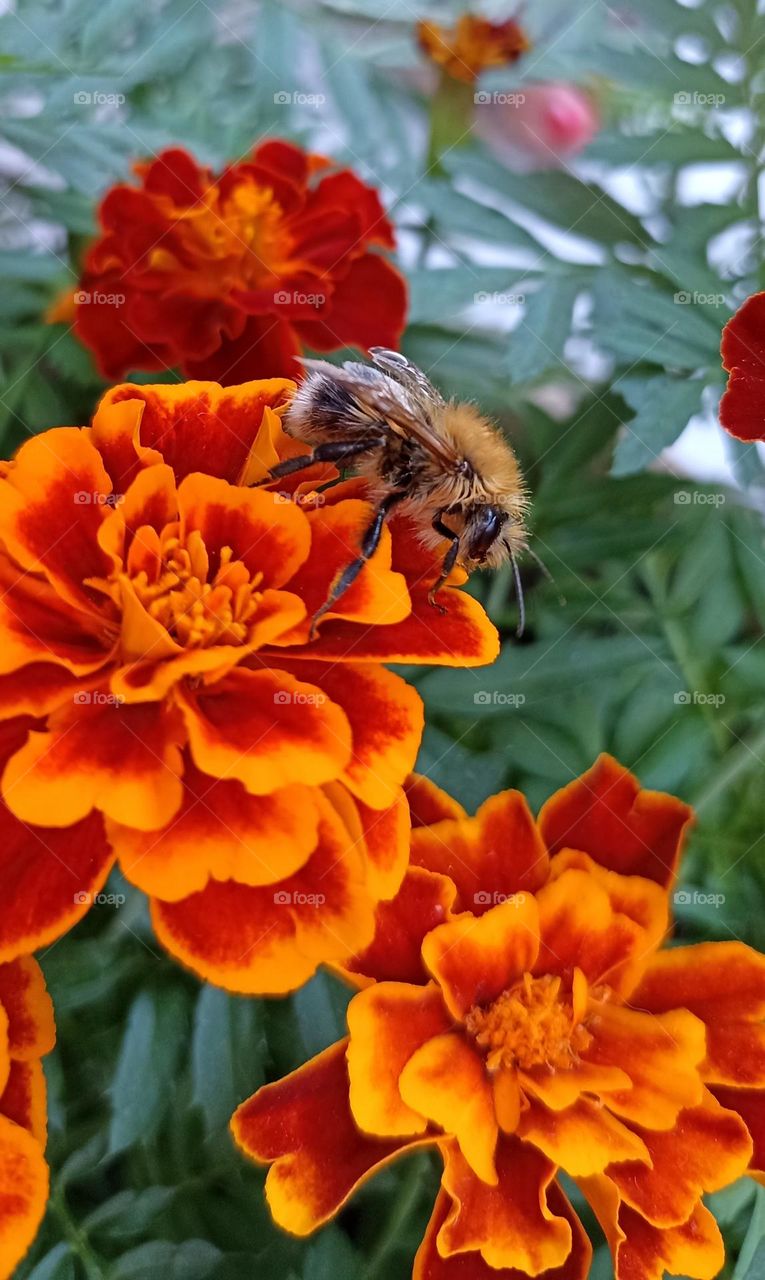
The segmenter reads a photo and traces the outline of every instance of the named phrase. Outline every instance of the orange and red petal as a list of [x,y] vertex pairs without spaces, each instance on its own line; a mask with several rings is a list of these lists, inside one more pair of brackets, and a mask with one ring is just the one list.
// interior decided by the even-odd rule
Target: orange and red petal
[[298,679],[284,669],[235,670],[211,687],[185,691],[180,704],[186,721],[191,752],[197,767],[209,775],[242,782],[251,794],[265,794],[295,783],[319,785],[342,777],[351,759],[353,744],[352,732],[347,716],[320,687]]
[[367,882],[370,895],[373,899],[392,899],[401,886],[409,862],[410,828],[409,808],[403,791],[398,787],[392,804],[382,809],[374,809],[355,798],[342,783],[325,784],[324,792],[341,816],[354,840],[363,849],[367,871]]
[[640,984],[633,995],[636,1006],[655,1012],[681,1007],[687,1008],[710,1025],[721,1019],[728,1021],[761,1021],[765,1016],[765,957],[743,943],[736,941],[703,943],[664,950],[652,957]]
[[[425,1236],[415,1259],[412,1280],[523,1280],[527,1273],[514,1268],[495,1269],[487,1264],[479,1252],[464,1252],[442,1257],[437,1247],[437,1237],[449,1213],[451,1203],[447,1194],[440,1190]],[[557,1183],[551,1183],[547,1193],[547,1205],[557,1217],[568,1218],[572,1231],[572,1248],[564,1263],[560,1266],[540,1273],[538,1280],[587,1280],[592,1256],[592,1246],[580,1222]]]
[[110,617],[110,602],[103,601],[104,613],[100,616],[97,609],[87,613],[65,601],[46,578],[21,569],[2,552],[0,559],[0,670],[3,674],[17,672],[17,681],[25,681],[23,669],[28,665],[55,664],[66,670],[58,671],[63,701],[70,687],[78,687],[73,678],[95,672],[110,659],[117,637],[116,621]]
[[705,1053],[705,1030],[702,1022],[687,1010],[676,1010],[656,1015],[602,1002],[587,1022],[594,1039],[581,1056],[588,1062],[600,1066],[616,1066],[626,1071],[633,1085],[629,1090],[609,1092],[606,1102],[610,1110],[623,1119],[646,1128],[664,1130],[672,1128],[680,1110],[700,1104],[703,1090],[699,1069]]
[[494,1157],[498,1134],[492,1087],[482,1057],[459,1031],[451,1031],[432,1038],[415,1051],[404,1067],[399,1079],[400,1096],[413,1112],[426,1117],[443,1131],[455,1138],[465,1159],[477,1177],[488,1184],[496,1185],[497,1179]]
[[247,315],[242,311],[236,311],[238,333],[225,337],[214,350],[203,358],[181,358],[185,374],[192,378],[214,379],[223,386],[234,388],[251,380],[265,380],[271,378],[298,380],[304,371],[296,359],[301,353],[301,343],[291,322],[286,318],[272,314],[262,315]]
[[352,975],[377,981],[391,981],[403,983],[424,984],[430,979],[420,954],[424,935],[451,918],[455,897],[455,887],[447,877],[410,865],[398,893],[391,901],[378,903],[375,915],[375,935],[370,946],[347,962],[345,967]]
[[146,893],[168,901],[178,901],[204,888],[210,879],[233,880],[250,886],[267,885],[291,876],[306,862],[317,845],[318,811],[312,788],[297,783],[266,796],[251,796],[239,781],[222,781],[200,772],[186,755],[184,760],[183,801],[179,811],[167,826],[157,831],[145,832],[113,822],[107,824],[109,838],[127,878]]
[[483,804],[474,818],[445,819],[420,828],[412,835],[412,863],[450,877],[458,889],[460,902],[463,908],[480,915],[512,894],[537,890],[548,877],[549,858],[524,797],[518,791],[506,791],[490,798]]
[[285,404],[294,384],[284,378],[271,376],[259,381],[241,381],[242,385],[225,387],[214,381],[189,381],[181,384],[145,385],[123,384],[108,391],[101,401],[93,422],[91,439],[103,457],[117,492],[125,492],[140,457],[151,451],[147,460],[164,460],[172,469],[178,482],[196,471],[237,484],[243,471],[267,408],[275,409]]
[[618,1249],[615,1266],[616,1280],[662,1280],[666,1274],[689,1277],[693,1280],[711,1280],[721,1269],[725,1261],[723,1240],[714,1217],[704,1205],[698,1203],[686,1223],[663,1229],[655,1227],[625,1205],[620,1212],[620,1224],[625,1234],[625,1239]]
[[4,1116],[0,1116],[0,1275],[10,1276],[31,1245],[44,1215],[49,1186],[48,1170],[40,1143],[24,1128]]
[[400,1137],[424,1132],[427,1126],[425,1115],[407,1104],[400,1093],[399,1079],[404,1068],[414,1053],[430,1040],[448,1030],[451,1024],[438,988],[433,984],[423,987],[391,982],[379,982],[356,994],[348,1007],[347,1016],[350,1036],[348,1048],[348,1070],[350,1082],[350,1106],[357,1123],[364,1132],[384,1137]]
[[52,1002],[48,994],[40,965],[30,956],[24,956],[12,961],[0,964],[0,1003],[8,1018],[8,1046],[12,1057],[25,1060],[38,1058],[52,1050],[55,1040],[55,1028]]
[[427,935],[423,941],[422,954],[427,968],[440,984],[446,1004],[455,1019],[462,1020],[473,1006],[488,1004],[534,967],[539,947],[539,915],[536,901],[531,894],[521,894],[478,917],[466,915],[440,926]]
[[727,389],[720,402],[719,413],[721,424],[732,435],[745,441],[762,440],[765,436],[765,294],[757,293],[746,300],[725,327],[722,334],[721,350],[723,366],[730,374]]
[[234,881],[210,881],[205,888],[175,903],[152,899],[152,916],[156,935],[172,954],[204,979],[230,990],[248,994],[283,994],[307,982],[321,962],[337,963],[369,943],[374,929],[373,902],[369,899],[362,854],[350,843],[348,831],[328,801],[317,791],[314,796],[319,810],[318,843],[310,858],[295,874],[269,886],[255,887]]
[[295,1235],[307,1235],[330,1218],[340,1209],[357,1186],[399,1154],[420,1144],[415,1141],[381,1141],[361,1134],[355,1123],[348,1103],[348,1078],[345,1059],[345,1042],[339,1042],[279,1082],[266,1085],[239,1107],[232,1120],[233,1137],[248,1156],[261,1163],[273,1162],[266,1181],[266,1195],[273,1217],[279,1226]]
[[572,1251],[573,1235],[571,1222],[566,1215],[558,1215],[548,1202],[547,1194],[554,1176],[554,1167],[540,1152],[512,1136],[500,1136],[496,1152],[497,1184],[492,1186],[476,1178],[454,1141],[442,1142],[445,1164],[442,1184],[453,1203],[438,1233],[437,1250],[443,1257],[479,1251],[489,1267],[516,1269],[533,1276],[562,1267]]
[[0,1115],[5,1116],[28,1131],[44,1148],[47,1140],[47,1100],[45,1075],[40,1060],[25,1061],[12,1059],[8,1078],[0,1098]]
[[295,676],[320,690],[327,705],[342,710],[350,726],[352,738],[351,758],[339,777],[356,798],[373,809],[386,809],[399,799],[401,786],[414,764],[420,745],[424,721],[422,701],[415,689],[399,676],[377,665],[368,663],[332,665],[319,662],[296,661],[284,665]]
[[47,731],[30,733],[25,744],[8,760],[2,780],[3,797],[14,814],[23,821],[63,827],[82,821],[94,808],[120,823],[151,831],[164,826],[178,812],[182,799],[182,727],[177,716],[155,703],[121,705],[105,688],[92,690],[50,717]]
[[753,1141],[753,1151],[750,1162],[750,1170],[765,1179],[765,1090],[715,1086],[710,1091],[723,1107],[730,1111],[735,1111],[743,1120]]
[[683,837],[692,815],[687,805],[667,794],[642,790],[636,778],[609,755],[601,755],[591,769],[556,793],[547,801],[539,815],[540,830],[552,854],[564,849],[581,850],[606,867],[625,875],[638,875],[666,886],[673,880],[682,846]]
[[22,445],[0,483],[0,539],[8,552],[24,569],[44,575],[63,600],[88,614],[94,612],[94,596],[83,584],[91,578],[106,576],[110,563],[98,544],[98,529],[111,510],[106,501],[112,493],[112,482],[97,451],[89,441],[85,432],[77,428],[56,428],[35,436]]
[[521,1114],[517,1131],[518,1136],[543,1152],[551,1161],[573,1177],[587,1177],[604,1171],[609,1164],[620,1161],[646,1162],[649,1157],[644,1141],[598,1102],[582,1097],[570,1107],[563,1110],[551,1110],[532,1097]]
[[682,1225],[689,1217],[702,1194],[718,1191],[746,1173],[752,1153],[752,1141],[745,1125],[736,1112],[725,1109],[708,1093],[700,1106],[681,1111],[672,1130],[662,1132],[640,1131],[650,1159],[650,1165],[628,1162],[615,1165],[607,1171],[624,1201],[654,1225],[662,1227]]
[[[318,351],[330,351],[346,346],[354,346],[366,351],[376,345],[397,349],[405,326],[408,299],[406,282],[398,270],[381,255],[374,253],[365,253],[355,259],[343,275],[334,279],[327,303],[318,314],[317,320],[296,320],[295,328],[303,343]],[[371,297],[375,305],[370,306]]]
[[405,790],[409,804],[413,829],[429,826],[446,819],[464,819],[468,816],[462,805],[434,783],[429,777],[413,772],[405,782]]

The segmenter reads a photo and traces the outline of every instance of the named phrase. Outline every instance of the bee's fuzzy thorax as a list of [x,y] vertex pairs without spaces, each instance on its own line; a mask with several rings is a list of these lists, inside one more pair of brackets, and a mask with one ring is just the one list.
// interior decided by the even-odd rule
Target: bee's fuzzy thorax
[[452,402],[446,406],[443,415],[443,430],[451,437],[458,452],[470,462],[480,487],[490,487],[491,494],[505,498],[519,498],[525,502],[523,481],[520,468],[513,452],[496,427],[472,404]]

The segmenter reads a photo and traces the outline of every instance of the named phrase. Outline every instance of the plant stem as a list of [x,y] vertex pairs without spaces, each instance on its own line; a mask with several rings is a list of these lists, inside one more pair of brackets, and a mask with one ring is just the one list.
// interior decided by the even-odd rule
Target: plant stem
[[59,1186],[50,1198],[50,1209],[60,1223],[64,1236],[81,1263],[88,1280],[105,1280],[107,1273],[105,1266],[91,1246],[86,1234],[70,1215],[63,1191]]

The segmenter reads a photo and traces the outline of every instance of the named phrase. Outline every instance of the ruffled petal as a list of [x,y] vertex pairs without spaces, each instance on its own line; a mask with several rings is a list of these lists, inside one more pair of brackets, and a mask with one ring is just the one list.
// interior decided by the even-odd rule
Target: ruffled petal
[[55,1042],[55,1028],[52,1002],[48,994],[42,972],[37,961],[30,956],[25,956],[10,962],[0,964],[0,1003],[8,1017],[8,1045],[11,1055],[16,1059],[27,1060],[41,1057],[51,1051]]
[[392,901],[379,903],[376,909],[375,936],[369,947],[346,964],[347,970],[354,975],[378,981],[425,984],[429,976],[422,960],[421,949],[424,935],[451,918],[456,892],[453,884],[448,878],[410,865],[398,893]]
[[348,1079],[345,1058],[345,1042],[340,1042],[278,1082],[265,1086],[239,1107],[232,1120],[232,1131],[237,1142],[247,1155],[259,1162],[274,1162],[266,1180],[266,1195],[274,1220],[285,1230],[300,1236],[306,1235],[331,1218],[365,1179],[400,1153],[422,1143],[379,1140],[362,1135],[355,1123],[348,1104]]
[[601,755],[592,768],[551,797],[539,812],[540,831],[552,854],[564,848],[581,850],[606,867],[623,874],[638,875],[666,886],[673,880],[685,833],[692,815],[687,805],[667,794],[642,790],[636,778],[610,756]]
[[628,1163],[616,1164],[608,1172],[624,1201],[654,1225],[659,1227],[678,1226],[686,1222],[702,1194],[714,1192],[730,1184],[745,1173],[752,1153],[752,1141],[744,1123],[736,1112],[723,1109],[710,1094],[706,1094],[702,1106],[681,1111],[672,1130],[668,1132],[640,1131],[651,1161],[651,1165]]
[[84,819],[95,808],[114,820],[144,830],[155,830],[165,825],[179,809],[182,799],[181,726],[176,716],[157,704],[120,705],[106,689],[95,689],[78,697],[72,707],[64,707],[49,718],[47,731],[30,733],[25,744],[7,763],[2,781],[3,796],[15,815],[23,821],[65,827]]
[[[437,1248],[437,1237],[448,1215],[451,1203],[447,1194],[440,1190],[425,1236],[415,1259],[412,1280],[522,1280],[527,1273],[513,1268],[494,1269],[486,1263],[479,1252],[460,1253],[442,1257]],[[592,1256],[591,1244],[579,1220],[557,1184],[553,1183],[548,1187],[547,1200],[549,1209],[558,1216],[568,1219],[572,1230],[572,1250],[561,1266],[541,1272],[538,1280],[587,1280]]]
[[651,958],[644,975],[633,996],[634,1005],[655,1012],[663,1012],[673,1008],[686,1007],[709,1025],[719,1021],[759,1021],[765,1018],[765,957],[743,943],[733,941],[703,943],[664,950]]
[[753,1151],[750,1162],[750,1171],[765,1179],[765,1091],[758,1089],[733,1088],[715,1086],[710,1091],[725,1109],[739,1114],[745,1123],[753,1142]]
[[429,826],[446,819],[465,819],[468,815],[463,807],[425,775],[412,773],[405,783],[405,790],[409,804],[413,829]]
[[[353,345],[367,350],[376,345],[397,349],[406,321],[407,287],[403,276],[380,255],[368,253],[356,258],[345,275],[335,281],[325,315],[315,321],[298,321],[295,326],[304,343],[319,351],[335,350],[346,345]],[[372,297],[375,305],[368,305]]]
[[541,1150],[551,1161],[573,1177],[584,1177],[603,1172],[609,1164],[619,1161],[648,1161],[649,1155],[642,1138],[628,1128],[600,1105],[586,1098],[579,1098],[575,1104],[564,1110],[550,1110],[540,1102],[530,1098],[520,1117],[517,1133],[519,1137]]
[[10,1276],[31,1245],[43,1217],[49,1189],[49,1176],[41,1145],[27,1130],[4,1116],[0,1116],[0,1275]]
[[172,822],[158,831],[145,832],[109,821],[106,827],[126,878],[146,893],[174,903],[204,888],[210,878],[222,881],[231,879],[250,886],[268,885],[291,876],[303,866],[317,845],[318,812],[312,788],[297,784],[278,790],[267,796],[251,796],[239,781],[222,781],[200,772],[187,757],[184,763],[182,806]]
[[43,1068],[39,1060],[25,1061],[15,1059],[11,1061],[9,1076],[0,1099],[0,1115],[5,1116],[28,1131],[44,1148],[47,1140],[47,1107],[46,1084]]
[[275,884],[258,888],[232,881],[210,881],[204,889],[175,903],[152,899],[152,917],[157,937],[175,957],[203,978],[229,990],[249,994],[283,994],[307,982],[321,962],[339,962],[369,943],[374,929],[373,905],[369,898],[362,854],[349,840],[348,832],[335,810],[318,791],[314,796],[319,809],[318,845],[307,862],[297,873]]
[[425,937],[422,949],[423,958],[428,969],[441,985],[446,1005],[455,1018],[461,1020],[475,1004],[487,1004],[534,966],[538,949],[538,911],[535,898],[525,893],[512,901],[496,906],[481,917],[464,916],[438,927]]
[[554,1175],[554,1167],[541,1153],[514,1137],[502,1136],[497,1144],[496,1161],[498,1180],[494,1187],[477,1178],[453,1141],[442,1144],[445,1162],[442,1186],[454,1203],[437,1236],[437,1249],[444,1257],[478,1250],[488,1265],[496,1269],[514,1268],[533,1276],[563,1266],[571,1251],[573,1238],[571,1223],[565,1216],[557,1216],[547,1203],[547,1192]]
[[757,293],[746,300],[723,330],[721,349],[723,364],[730,374],[727,389],[720,402],[719,413],[721,423],[730,434],[744,441],[762,440],[765,435],[765,331],[765,294]]
[[182,693],[180,703],[187,725],[191,753],[198,768],[213,776],[241,781],[251,794],[262,795],[295,783],[319,785],[342,776],[352,755],[352,733],[346,714],[317,686],[297,679],[287,671],[270,669],[254,671],[237,669],[211,687]]
[[399,1094],[412,1111],[426,1117],[455,1138],[466,1161],[481,1180],[492,1185],[497,1183],[494,1155],[498,1134],[492,1089],[482,1059],[458,1031],[433,1037],[413,1053],[404,1067],[399,1080]]
[[593,1034],[593,1041],[582,1056],[591,1064],[619,1066],[626,1071],[632,1082],[632,1089],[609,1093],[607,1101],[608,1108],[622,1118],[646,1128],[666,1130],[674,1126],[679,1110],[700,1104],[703,1090],[698,1068],[705,1055],[705,1031],[703,1022],[684,1010],[676,1010],[658,1016],[602,1003],[588,1022],[588,1028]]
[[382,981],[357,994],[348,1007],[347,1015],[349,1032],[348,1061],[351,1109],[358,1125],[365,1132],[379,1136],[400,1137],[424,1132],[427,1126],[425,1115],[405,1103],[399,1088],[399,1078],[408,1061],[420,1047],[449,1028],[451,1023],[438,990],[434,985],[420,987]]
[[462,907],[479,915],[518,892],[534,892],[546,881],[549,868],[548,854],[524,797],[518,791],[506,791],[487,800],[473,818],[443,819],[414,832],[412,840],[412,863],[449,876],[457,887]]
[[409,862],[410,822],[408,803],[402,791],[398,789],[392,804],[382,809],[374,809],[352,796],[345,786],[339,783],[325,784],[324,791],[341,815],[349,831],[364,849],[367,869],[367,879],[370,896],[375,899],[392,899],[401,885]]
[[100,617],[95,610],[88,613],[64,600],[47,579],[24,571],[10,561],[7,555],[0,553],[0,670],[3,674],[17,672],[20,679],[24,678],[23,668],[30,664],[53,664],[66,669],[59,672],[63,701],[67,690],[81,688],[81,682],[72,678],[95,672],[109,660],[117,640],[117,629],[106,614]]

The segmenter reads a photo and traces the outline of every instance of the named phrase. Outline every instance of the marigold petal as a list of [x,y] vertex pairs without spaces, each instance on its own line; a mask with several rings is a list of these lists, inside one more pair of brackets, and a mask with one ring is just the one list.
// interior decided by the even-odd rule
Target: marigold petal
[[364,847],[367,870],[367,879],[370,896],[376,900],[393,898],[401,885],[409,862],[410,830],[409,808],[404,793],[399,789],[392,804],[383,809],[373,809],[355,797],[340,783],[325,785],[324,791],[341,814],[348,829]]
[[434,783],[429,777],[413,772],[405,782],[405,790],[409,804],[413,829],[429,826],[445,819],[466,819],[468,815],[462,805]]
[[621,1209],[620,1220],[626,1237],[618,1252],[616,1264],[616,1280],[662,1280],[666,1274],[689,1277],[693,1280],[711,1280],[721,1269],[725,1260],[723,1240],[714,1217],[704,1205],[698,1203],[686,1223],[665,1229],[657,1228],[626,1206]]
[[25,1061],[13,1059],[10,1065],[10,1072],[4,1089],[0,1097],[0,1114],[13,1121],[28,1131],[44,1148],[47,1140],[47,1104],[45,1075],[40,1060]]
[[150,450],[149,461],[159,457],[171,466],[178,481],[195,472],[238,483],[259,429],[265,408],[277,408],[285,404],[295,384],[284,378],[271,378],[222,388],[217,382],[189,381],[180,384],[144,385],[123,384],[108,391],[101,401],[93,422],[92,440],[102,454],[118,492],[124,492],[134,473],[136,460]]
[[20,669],[30,664],[55,664],[67,669],[59,674],[66,690],[74,684],[72,676],[88,675],[98,670],[109,660],[117,639],[117,629],[106,613],[100,617],[94,607],[89,614],[65,601],[46,579],[26,572],[11,562],[6,554],[0,552],[0,670],[2,674],[18,672],[18,679],[25,679]]
[[347,1016],[350,1036],[347,1055],[350,1084],[350,1106],[357,1123],[365,1132],[379,1136],[396,1137],[423,1133],[428,1125],[424,1115],[406,1104],[399,1089],[399,1078],[409,1059],[425,1043],[448,1029],[451,1024],[438,989],[434,984],[422,987],[390,982],[380,982],[358,993],[348,1005]]
[[[528,1069],[520,1074],[525,1089],[531,1090],[552,1111],[561,1111],[573,1105],[583,1093],[598,1095],[629,1089],[631,1085],[630,1077],[623,1068],[580,1061],[563,1070],[551,1072],[545,1065]],[[607,1103],[607,1097],[602,1100]]]
[[538,889],[547,878],[549,862],[546,850],[524,797],[518,791],[506,791],[490,798],[481,806],[474,818],[446,819],[416,830],[412,837],[412,863],[449,876],[457,887],[463,908],[479,915],[512,894]]
[[82,690],[84,680],[61,667],[39,663],[32,663],[24,668],[5,675],[0,675],[0,718],[5,719],[21,716],[43,717]]
[[157,937],[176,958],[202,977],[229,990],[249,994],[282,994],[306,983],[321,962],[339,962],[369,943],[374,929],[373,905],[368,896],[362,854],[350,844],[347,830],[329,802],[317,791],[314,798],[319,808],[318,843],[309,860],[293,875],[269,886],[253,887],[233,881],[210,881],[204,889],[175,903],[152,899],[152,917]]
[[10,1276],[31,1245],[43,1216],[48,1195],[49,1183],[48,1170],[40,1143],[25,1129],[4,1116],[0,1116],[0,1275]]
[[698,1105],[704,1091],[698,1069],[705,1053],[705,1032],[703,1022],[685,1010],[674,1010],[659,1016],[603,1003],[587,1024],[594,1038],[582,1056],[591,1064],[619,1066],[626,1071],[632,1082],[632,1089],[609,1093],[607,1103],[609,1109],[622,1118],[650,1129],[671,1129],[680,1110]]
[[0,1003],[8,1018],[8,1043],[10,1052],[14,1058],[26,1060],[39,1057],[51,1051],[55,1042],[55,1029],[53,1007],[39,964],[30,956],[23,956],[13,961],[0,964]]
[[178,697],[187,725],[191,751],[197,767],[214,777],[240,780],[251,794],[265,794],[294,783],[318,785],[342,776],[352,752],[352,734],[346,713],[326,696],[322,689],[297,679],[287,671],[271,669],[254,671],[237,669],[211,687],[185,692]]
[[[464,1252],[442,1257],[437,1248],[437,1237],[449,1213],[451,1202],[449,1196],[440,1190],[425,1236],[415,1259],[412,1280],[522,1280],[526,1273],[513,1268],[494,1269],[486,1263],[479,1252]],[[572,1229],[573,1244],[570,1254],[561,1266],[540,1273],[540,1280],[587,1280],[592,1256],[592,1246],[580,1222],[560,1188],[553,1182],[547,1192],[548,1207],[558,1216],[568,1219]]]
[[0,540],[16,561],[26,569],[44,575],[65,602],[88,613],[94,611],[94,596],[82,585],[91,578],[107,576],[110,563],[98,544],[98,530],[110,511],[107,500],[112,493],[112,484],[100,456],[79,428],[56,428],[35,436],[22,445],[0,483]]
[[662,1227],[682,1225],[688,1219],[701,1195],[722,1189],[745,1173],[752,1153],[752,1142],[746,1126],[736,1112],[723,1109],[710,1094],[706,1094],[702,1105],[681,1111],[671,1131],[655,1132],[640,1130],[650,1159],[650,1165],[630,1163],[615,1164],[608,1172],[624,1201],[654,1225]]
[[[355,259],[342,277],[336,279],[324,315],[315,321],[303,320],[296,322],[295,327],[303,342],[318,351],[334,350],[348,344],[367,350],[376,345],[397,349],[406,323],[407,287],[403,277],[395,267],[379,254],[365,253]],[[369,298],[375,298],[375,306],[369,307]]]
[[424,936],[451,917],[456,893],[453,883],[446,877],[410,865],[397,895],[390,902],[380,902],[377,907],[374,939],[368,948],[346,963],[346,969],[352,974],[378,981],[425,984],[429,976],[422,960],[421,949]]
[[619,1161],[646,1161],[650,1158],[643,1139],[624,1125],[604,1107],[586,1098],[579,1098],[575,1104],[563,1110],[550,1110],[532,1097],[521,1115],[518,1127],[518,1136],[538,1148],[552,1161],[573,1177],[584,1177],[603,1172],[609,1164]]
[[175,902],[204,888],[210,878],[235,881],[250,886],[269,885],[289,877],[304,865],[317,845],[318,812],[312,788],[296,784],[263,796],[252,797],[239,781],[222,781],[200,772],[187,757],[184,764],[182,807],[172,821],[159,831],[144,832],[109,821],[107,831],[126,878],[149,895]]
[[423,942],[422,953],[426,966],[441,985],[445,1003],[454,1017],[461,1020],[475,1004],[487,1004],[534,966],[538,949],[539,916],[536,900],[528,893],[491,909],[482,917],[464,916],[440,926],[427,935]]
[[745,441],[762,440],[765,433],[763,426],[765,419],[765,344],[762,337],[765,332],[765,294],[757,293],[746,300],[723,330],[721,349],[723,365],[730,374],[727,388],[720,402],[719,413],[721,423],[730,434]]
[[500,1129],[507,1134],[513,1134],[517,1129],[523,1103],[518,1072],[512,1069],[500,1068],[493,1077],[492,1085],[496,1118]]
[[636,1006],[657,1013],[680,1007],[687,1008],[710,1025],[721,1018],[727,1021],[758,1021],[765,1018],[765,957],[739,941],[722,941],[675,947],[662,951],[651,958],[633,998]]
[[501,1136],[496,1149],[497,1184],[492,1186],[477,1178],[453,1141],[442,1144],[445,1160],[442,1185],[454,1203],[438,1234],[437,1251],[444,1256],[479,1251],[488,1265],[496,1269],[514,1268],[533,1276],[563,1266],[571,1251],[573,1238],[571,1223],[566,1217],[555,1215],[547,1201],[547,1192],[554,1175],[554,1167],[541,1153],[514,1137]]
[[176,717],[157,704],[120,705],[102,689],[77,700],[75,705],[61,709],[49,718],[47,731],[30,733],[24,746],[7,762],[2,781],[3,798],[20,820],[64,827],[84,819],[95,807],[117,821],[145,830],[154,830],[165,825],[179,809],[182,798],[180,741],[182,731]]
[[746,1125],[753,1142],[754,1147],[749,1171],[765,1177],[765,1091],[758,1089],[751,1089],[714,1086],[710,1091],[723,1107],[740,1115]]
[[381,1141],[360,1133],[348,1105],[348,1083],[344,1041],[334,1045],[285,1078],[265,1086],[238,1108],[231,1122],[234,1138],[247,1155],[259,1162],[274,1162],[266,1180],[266,1194],[271,1213],[279,1226],[296,1235],[307,1235],[334,1215],[363,1181],[399,1154],[422,1143],[407,1141]]
[[642,790],[636,778],[609,755],[601,755],[592,768],[553,795],[542,808],[539,818],[540,831],[552,854],[564,848],[581,850],[606,867],[623,874],[643,876],[665,886],[673,880],[682,845],[683,837],[691,818],[691,810],[679,800],[663,793]]
[[450,1032],[433,1037],[413,1053],[404,1067],[399,1080],[399,1090],[402,1098],[412,1111],[426,1117],[455,1138],[467,1163],[479,1178],[493,1186],[498,1182],[494,1156],[498,1133],[492,1089],[481,1057],[459,1032]]

